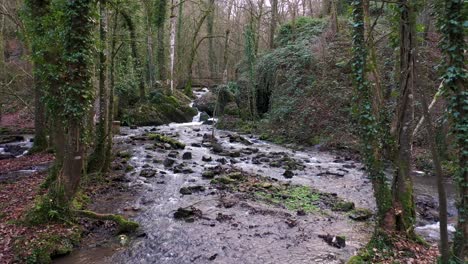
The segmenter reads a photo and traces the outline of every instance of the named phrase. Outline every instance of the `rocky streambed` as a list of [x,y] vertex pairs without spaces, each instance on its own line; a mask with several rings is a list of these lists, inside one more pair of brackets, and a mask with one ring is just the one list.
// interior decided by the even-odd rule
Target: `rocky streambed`
[[[98,236],[89,233],[80,249],[65,258],[58,259],[56,263],[243,263],[344,263],[369,240],[373,229],[372,215],[368,213],[376,209],[370,182],[363,171],[363,165],[346,156],[339,156],[312,149],[296,149],[283,147],[260,140],[255,135],[241,135],[227,131],[214,131],[209,122],[199,122],[199,115],[194,118],[194,122],[153,127],[122,128],[121,134],[115,137],[115,148],[118,152],[113,169],[119,176],[113,180],[125,187],[106,195],[91,205],[92,210],[125,214],[141,224],[141,229],[134,237],[118,236],[99,240]],[[431,215],[436,205],[432,204],[433,196],[419,207],[420,214]],[[438,221],[424,216],[427,221],[419,222],[427,227]]]
[[[374,201],[369,182],[363,173],[362,165],[348,158],[311,150],[293,150],[264,142],[253,136],[243,136],[227,131],[215,131],[213,140],[212,126],[196,122],[155,127],[144,127],[136,129],[122,128],[122,135],[115,137],[120,161],[113,166],[115,170],[126,171],[124,181],[128,181],[129,188],[136,192],[126,205],[114,205],[124,213],[132,210],[133,219],[141,224],[142,233],[123,248],[115,244],[97,245],[83,249],[60,261],[64,263],[290,263],[343,263],[367,242],[373,229],[373,224],[364,216],[360,221],[352,220],[353,208],[374,209]],[[176,144],[181,141],[185,147]],[[343,204],[343,208],[335,204]]]

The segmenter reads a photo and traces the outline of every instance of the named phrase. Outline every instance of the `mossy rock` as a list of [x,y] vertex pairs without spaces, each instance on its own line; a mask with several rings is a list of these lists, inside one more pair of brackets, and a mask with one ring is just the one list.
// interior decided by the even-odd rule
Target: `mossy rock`
[[149,98],[148,102],[143,103],[138,105],[132,106],[122,110],[121,119],[122,122],[127,125],[148,126],[156,126],[166,124],[173,122],[179,123],[190,122],[197,113],[196,109],[188,106],[191,99],[176,90],[173,95],[165,95],[161,93],[156,93]]
[[162,143],[166,143],[170,145],[174,148],[177,149],[184,149],[186,145],[176,140],[166,136],[159,134],[151,133],[147,135],[150,140],[155,140]]
[[211,179],[211,184],[220,184],[227,185],[236,183],[237,181],[226,176],[221,177],[217,178],[216,178],[212,180]]
[[335,203],[332,208],[332,211],[338,211],[347,212],[352,210],[356,207],[355,206],[353,202],[339,201]]
[[360,208],[356,208],[349,213],[349,218],[356,221],[365,221],[371,218],[373,215],[372,211],[371,211],[368,209]]

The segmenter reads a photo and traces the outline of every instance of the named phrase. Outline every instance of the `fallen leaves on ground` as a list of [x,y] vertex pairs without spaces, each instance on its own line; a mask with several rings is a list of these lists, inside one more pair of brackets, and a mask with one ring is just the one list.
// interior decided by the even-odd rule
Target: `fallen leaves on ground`
[[[46,177],[46,173],[35,173],[28,177],[19,180],[13,183],[0,184],[0,264],[9,263],[13,263],[15,256],[14,247],[21,249],[21,255],[26,256],[31,254],[32,248],[41,243],[44,237],[57,236],[67,236],[72,234],[72,227],[68,227],[61,224],[53,224],[33,226],[26,225],[21,223],[25,214],[34,203],[36,197],[44,192],[39,187]],[[48,156],[38,160],[51,160],[51,156]]]
[[36,166],[42,165],[50,162],[54,160],[54,156],[52,154],[44,153],[36,153],[38,154],[29,155],[18,158],[0,160],[0,173],[6,173],[19,170],[25,170],[30,169]]
[[404,264],[428,264],[437,263],[437,259],[439,255],[439,253],[437,245],[426,246],[407,239],[401,236],[395,236],[393,239],[393,251],[389,254],[384,252],[380,252],[376,249],[374,249],[375,257],[372,263],[391,264],[399,263]]

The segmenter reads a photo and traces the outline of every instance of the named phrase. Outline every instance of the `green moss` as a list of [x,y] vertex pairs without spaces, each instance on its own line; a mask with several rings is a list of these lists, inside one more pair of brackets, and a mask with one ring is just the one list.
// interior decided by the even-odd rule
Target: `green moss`
[[376,229],[371,239],[366,246],[360,250],[356,256],[352,257],[349,261],[355,261],[353,262],[347,262],[352,264],[359,263],[372,263],[372,260],[378,255],[379,258],[383,259],[387,257],[393,257],[393,243],[390,236],[386,234],[382,229]]
[[352,210],[356,207],[355,206],[353,202],[339,201],[333,205],[332,210],[335,211],[340,211],[347,212]]
[[347,263],[348,264],[364,264],[366,263],[362,258],[361,256],[355,256],[351,257]]
[[158,134],[152,133],[148,134],[148,136],[149,140],[153,140],[157,141],[161,143],[166,143],[170,145],[171,145],[171,147],[178,149],[184,149],[186,145],[176,140],[166,136]]
[[132,156],[130,152],[125,151],[121,151],[117,153],[117,157],[124,159],[128,159],[127,160],[131,158],[131,156]]
[[319,194],[314,191],[310,188],[305,186],[292,186],[281,189],[277,189],[273,192],[261,191],[256,192],[255,195],[260,198],[269,202],[283,206],[290,210],[296,211],[301,210],[308,212],[313,212],[318,210],[317,203],[320,198]]
[[125,169],[125,172],[130,172],[134,170],[134,167],[130,165],[127,165]]
[[149,125],[160,125],[175,122],[181,123],[182,122],[189,122],[198,113],[195,109],[188,106],[190,99],[179,92],[175,92],[174,95],[166,95],[158,91],[151,94],[147,102],[136,105],[123,109],[120,118],[123,123],[127,125],[138,125],[142,126]]
[[24,237],[18,237],[14,242],[14,251],[16,260],[22,263],[51,263],[53,257],[65,255],[71,253],[74,247],[79,244],[81,234],[77,228],[72,228],[72,232],[65,235],[59,235],[46,233],[40,234],[38,238],[32,239]]
[[79,191],[75,196],[75,197],[72,202],[72,205],[74,209],[82,210],[90,201],[90,198],[86,194],[81,191]]
[[118,231],[119,233],[123,233],[134,232],[139,226],[139,224],[133,221],[125,219],[123,216],[114,214],[100,214],[87,210],[78,210],[74,212],[83,217],[92,218],[90,219],[106,220],[115,221],[118,226]]

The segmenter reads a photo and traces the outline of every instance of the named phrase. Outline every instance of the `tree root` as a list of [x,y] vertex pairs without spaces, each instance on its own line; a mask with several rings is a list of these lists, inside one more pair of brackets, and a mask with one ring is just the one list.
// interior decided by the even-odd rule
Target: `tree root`
[[139,224],[130,220],[125,219],[123,216],[115,214],[101,214],[97,213],[87,210],[76,210],[74,211],[78,216],[99,220],[107,220],[114,221],[118,226],[118,232],[121,233],[127,233],[135,231],[139,226]]

